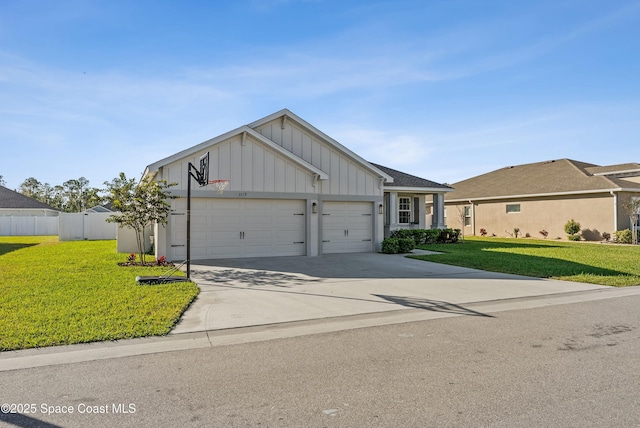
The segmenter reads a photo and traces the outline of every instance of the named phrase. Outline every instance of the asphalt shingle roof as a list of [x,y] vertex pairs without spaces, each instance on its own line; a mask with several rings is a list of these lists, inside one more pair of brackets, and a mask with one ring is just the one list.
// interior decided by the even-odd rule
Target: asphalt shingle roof
[[370,162],[370,164],[392,177],[393,177],[394,181],[390,186],[397,187],[414,187],[450,189],[451,187],[441,184],[425,179],[405,173],[377,164]]
[[[620,179],[603,176],[594,176],[590,171],[606,168],[591,164],[568,159],[560,159],[548,161],[507,167],[452,184],[454,191],[445,195],[446,200],[472,199],[498,197],[506,197],[522,195],[533,195],[555,193],[565,193],[601,190],[605,191],[622,187],[640,190],[640,184]],[[621,170],[616,166],[616,170]]]
[[47,204],[26,196],[2,186],[0,186],[0,208],[21,209],[47,209],[59,211]]
[[629,171],[640,171],[640,164],[636,163],[624,163],[626,164],[621,164],[606,166],[601,166],[589,167],[585,170],[591,174],[602,174],[622,172]]

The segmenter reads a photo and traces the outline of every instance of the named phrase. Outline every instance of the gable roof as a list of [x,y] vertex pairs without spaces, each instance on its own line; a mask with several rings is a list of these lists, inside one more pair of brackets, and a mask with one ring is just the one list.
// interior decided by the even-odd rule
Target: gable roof
[[60,211],[47,204],[30,197],[28,197],[19,193],[2,186],[0,186],[0,208],[11,209],[46,209],[56,211]]
[[448,186],[415,176],[384,166],[374,163],[370,164],[379,169],[392,177],[394,179],[392,186],[385,185],[385,189],[394,188],[408,188],[406,189],[424,188],[436,190],[443,192],[449,192],[455,190]]
[[285,108],[281,110],[249,124],[248,127],[255,129],[275,119],[282,118],[285,120],[290,119],[321,139],[329,143],[344,154],[352,159],[367,169],[368,169],[385,179],[385,181],[389,183],[393,182],[393,177],[378,168],[373,164],[367,161],[340,143],[289,110]]
[[189,148],[147,166],[143,175],[144,176],[157,172],[159,168],[170,163],[191,155],[195,154],[202,150],[233,137],[246,133],[292,161],[313,173],[318,175],[320,179],[328,179],[328,175],[323,171],[319,169],[278,145],[253,129],[247,126],[243,126]]
[[600,166],[568,159],[561,159],[507,167],[452,184],[454,191],[444,196],[447,201],[508,198],[513,197],[524,197],[605,192],[626,190],[631,191],[640,191],[640,184],[617,178],[612,178],[602,175],[594,175],[590,171],[599,171]]

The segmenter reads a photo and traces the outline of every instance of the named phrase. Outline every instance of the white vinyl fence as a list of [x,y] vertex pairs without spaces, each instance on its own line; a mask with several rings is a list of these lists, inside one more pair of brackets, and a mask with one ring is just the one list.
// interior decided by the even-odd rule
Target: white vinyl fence
[[59,227],[59,220],[58,216],[0,216],[0,236],[29,236],[52,235],[58,235]]
[[111,240],[116,239],[117,227],[116,223],[109,223],[105,220],[114,213],[101,213],[85,212],[83,213],[61,213],[59,217],[59,228],[58,233],[60,241],[85,240]]

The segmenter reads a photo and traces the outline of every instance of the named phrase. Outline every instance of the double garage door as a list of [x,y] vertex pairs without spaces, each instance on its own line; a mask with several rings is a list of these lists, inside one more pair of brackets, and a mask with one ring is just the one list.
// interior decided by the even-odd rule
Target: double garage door
[[[306,247],[305,240],[305,212],[304,201],[300,200],[229,199],[212,199],[192,199],[191,220],[191,259],[196,259],[304,255]],[[186,215],[178,210],[171,215],[171,231],[173,260],[186,260]]]
[[[307,216],[304,200],[254,199],[197,199],[193,198],[191,210],[191,260],[205,259],[276,256],[298,256],[306,254],[306,232]],[[322,206],[320,235],[322,253],[372,252],[372,202],[324,202]],[[186,206],[172,213],[170,222],[171,245],[170,249],[171,261],[186,260]],[[180,204],[187,205],[183,199]]]

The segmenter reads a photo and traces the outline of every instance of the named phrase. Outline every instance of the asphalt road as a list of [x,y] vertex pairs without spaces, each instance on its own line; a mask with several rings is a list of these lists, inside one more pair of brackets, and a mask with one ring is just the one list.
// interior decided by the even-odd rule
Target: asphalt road
[[479,314],[244,344],[0,372],[0,403],[16,404],[34,411],[28,414],[0,414],[1,426],[127,427],[178,426],[391,427],[469,426],[474,427],[640,427],[640,295],[620,298],[490,314]]

